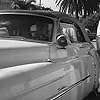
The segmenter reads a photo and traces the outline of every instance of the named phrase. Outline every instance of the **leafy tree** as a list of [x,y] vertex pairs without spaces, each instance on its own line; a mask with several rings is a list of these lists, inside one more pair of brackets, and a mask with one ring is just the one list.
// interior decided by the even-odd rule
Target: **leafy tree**
[[54,11],[50,8],[46,7],[41,7],[42,10],[50,11]]
[[16,9],[31,9],[29,10],[34,9],[41,9],[39,7],[34,4],[35,2],[36,4],[36,0],[9,0],[12,2],[11,7],[11,8]]
[[36,0],[11,0],[12,4],[11,3],[11,8],[16,9],[23,9],[27,10],[25,9],[30,10],[48,10],[46,11],[50,10],[48,11],[53,11],[51,8],[39,6],[34,4],[36,3]]
[[97,29],[98,22],[100,19],[100,14],[98,13],[96,13],[90,17],[87,18],[87,19],[82,22],[83,25],[90,30],[92,31],[90,32],[96,33]]
[[98,11],[100,2],[100,0],[56,0],[56,5],[58,6],[59,4],[60,8],[59,11],[67,13],[66,12],[68,11],[69,14],[74,15],[75,15],[78,20],[80,15],[84,17],[85,19],[87,15],[93,14],[93,13]]

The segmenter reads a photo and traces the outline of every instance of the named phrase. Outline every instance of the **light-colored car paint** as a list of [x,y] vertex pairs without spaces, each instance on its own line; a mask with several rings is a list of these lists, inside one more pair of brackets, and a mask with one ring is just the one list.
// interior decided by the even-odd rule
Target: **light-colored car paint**
[[[49,50],[47,45],[35,43],[38,45],[34,45],[34,43],[33,42],[31,47],[29,47],[30,43],[29,42],[28,47],[26,46],[16,47],[16,49],[12,48],[7,48],[3,49],[2,54],[3,54],[1,59],[1,65],[5,67],[10,66],[11,66],[11,67],[0,69],[0,90],[1,88],[0,95],[0,99],[3,100],[7,100],[5,99],[11,100],[15,99],[16,100],[33,100],[31,99],[38,100],[54,100],[58,99],[62,97],[63,99],[76,100],[81,99],[89,93],[92,89],[94,85],[95,75],[94,77],[95,71],[94,67],[96,67],[94,63],[94,59],[93,57],[86,54],[87,53],[85,49],[83,49],[83,51],[84,55],[81,54],[81,50],[77,47],[79,46],[80,48],[80,45],[73,46],[70,46],[66,49],[58,49],[54,46],[48,47],[52,49],[50,49],[50,55],[52,62],[46,62],[46,60],[49,56],[48,57]],[[27,57],[26,53],[27,51],[29,56],[30,55],[35,55],[34,59],[30,56],[30,60],[28,57],[27,60],[31,61],[31,64],[26,64],[17,66],[13,66],[13,64],[15,64],[26,63],[24,59]],[[44,60],[43,62],[41,59],[41,62],[33,63],[38,59],[40,60],[40,56],[42,60],[43,58]],[[38,57],[36,52],[40,53]],[[17,41],[13,41],[13,43],[17,43]],[[30,52],[30,50],[34,50],[34,52]],[[39,44],[40,49],[37,49]],[[45,52],[43,48],[41,47],[46,48]],[[17,52],[17,55],[15,55],[15,52]],[[10,41],[9,39],[9,42],[12,42],[12,40]],[[82,55],[80,56],[80,58],[78,54]],[[4,64],[5,60],[7,62]],[[19,46],[20,46],[20,42],[19,41]],[[18,51],[20,52],[22,53],[18,53]],[[24,42],[22,42],[23,44],[24,45]],[[8,64],[12,64],[12,67],[11,65]],[[9,43],[11,44],[9,46],[13,44]],[[38,50],[39,50],[41,51],[37,51]],[[42,50],[44,51],[43,53]]]
[[[53,39],[54,41],[49,43],[45,42],[44,43],[40,42],[40,43],[36,42],[32,42],[13,40],[1,39],[0,42],[0,100],[81,100],[89,94],[94,88],[94,87],[97,88],[98,82],[98,69],[99,63],[97,62],[97,58],[96,54],[95,49],[92,44],[88,42],[78,43],[67,45],[65,49],[60,48],[58,44],[56,43],[52,43],[56,41],[55,38],[56,34],[54,33],[53,35]],[[58,32],[56,31],[57,27],[56,23],[54,24],[55,28],[53,32]]]

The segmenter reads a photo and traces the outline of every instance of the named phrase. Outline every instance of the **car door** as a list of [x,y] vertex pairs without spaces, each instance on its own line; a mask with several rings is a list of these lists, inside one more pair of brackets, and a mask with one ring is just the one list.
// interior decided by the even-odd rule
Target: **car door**
[[[81,99],[81,95],[79,99],[79,94],[80,96],[82,92],[81,88],[81,84],[82,85],[80,81],[81,80],[81,76],[80,72],[82,72],[82,68],[80,68],[82,65],[82,63],[80,59],[79,59],[77,54],[78,50],[78,49],[75,48],[75,50],[71,45],[67,45],[66,49],[63,49],[56,46],[56,44],[54,45],[52,45],[50,51],[51,49],[51,60],[53,63],[53,67],[54,65],[55,70],[64,70],[62,71],[64,72],[59,74],[63,76],[62,77],[56,84],[57,88],[58,87],[57,89],[57,93],[53,96],[51,100],[67,100],[65,99],[70,100],[77,100]],[[52,99],[55,98],[57,99]]]
[[79,50],[78,57],[81,61],[81,65],[83,66],[79,67],[83,69],[80,71],[80,74],[82,82],[81,87],[81,91],[82,95],[80,96],[84,97],[90,92],[91,92],[93,88],[97,85],[98,81],[98,68],[99,66],[97,60],[97,54],[96,50],[92,44],[88,41],[87,42],[86,38],[81,29],[77,24],[74,24],[76,33],[77,43],[72,42],[74,43],[72,43],[73,45],[74,50],[76,48]]
[[[60,81],[61,81],[60,85],[59,83],[56,84],[59,84],[58,92],[55,96],[55,99],[57,96],[57,100],[67,100],[65,99],[72,100],[80,100],[86,96],[93,88],[96,80],[97,74],[96,70],[95,69],[99,66],[96,66],[95,51],[95,49],[92,44],[86,41],[84,36],[80,28],[75,26],[75,28],[78,28],[75,31],[77,30],[78,37],[76,34],[77,41],[67,45],[65,49],[60,48],[60,47],[55,44],[50,47],[51,49],[50,48],[51,56],[50,54],[51,60],[52,62],[53,60],[56,69],[57,71],[59,68],[63,69],[65,74],[61,73],[63,77]],[[66,28],[65,26],[64,28]],[[63,22],[64,24],[64,21]],[[82,37],[79,37],[80,36]]]
[[[87,39],[87,34],[83,34],[85,33],[83,28],[82,32],[80,29],[82,29],[82,24],[81,26],[80,24],[81,27],[78,27],[77,25],[75,26],[77,29],[76,28],[77,32],[77,38],[78,42],[76,47],[77,47],[79,48],[81,52],[80,55],[81,53],[80,57],[82,60],[84,68],[84,73],[83,75],[84,77],[89,76],[85,82],[84,80],[84,87],[83,85],[84,89],[81,91],[85,91],[83,92],[83,96],[85,96],[90,92],[92,91],[90,90],[94,90],[93,89],[98,87],[99,72],[99,63],[100,65],[99,57],[97,51],[97,50],[94,45],[95,44],[93,44],[89,41]],[[81,40],[79,39],[84,38]]]

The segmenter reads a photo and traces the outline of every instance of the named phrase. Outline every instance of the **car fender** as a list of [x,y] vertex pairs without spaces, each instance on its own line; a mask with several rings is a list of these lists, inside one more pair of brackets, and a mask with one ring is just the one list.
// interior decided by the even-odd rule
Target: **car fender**
[[[38,87],[36,86],[41,86],[38,84],[45,82],[45,80],[44,79],[40,80],[38,80],[35,82],[34,80],[38,78],[39,76],[40,78],[41,72],[40,70],[51,64],[50,62],[40,62],[42,63],[37,63],[22,65],[10,67],[8,68],[0,69],[0,100],[16,99],[14,98],[18,97],[19,97],[19,96],[24,94],[25,96],[25,92],[27,94],[30,90],[31,92],[31,87],[32,89]],[[39,73],[35,73],[35,71],[37,72],[38,69],[40,71],[38,71]]]

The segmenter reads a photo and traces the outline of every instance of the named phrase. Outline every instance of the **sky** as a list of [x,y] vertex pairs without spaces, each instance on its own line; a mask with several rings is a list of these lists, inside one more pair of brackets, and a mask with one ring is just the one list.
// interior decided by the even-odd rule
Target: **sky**
[[[55,11],[58,11],[59,10],[58,7],[56,7],[55,1],[57,0],[41,0],[41,2],[42,6],[51,8],[52,9]],[[40,0],[36,0],[37,4],[39,4]]]

